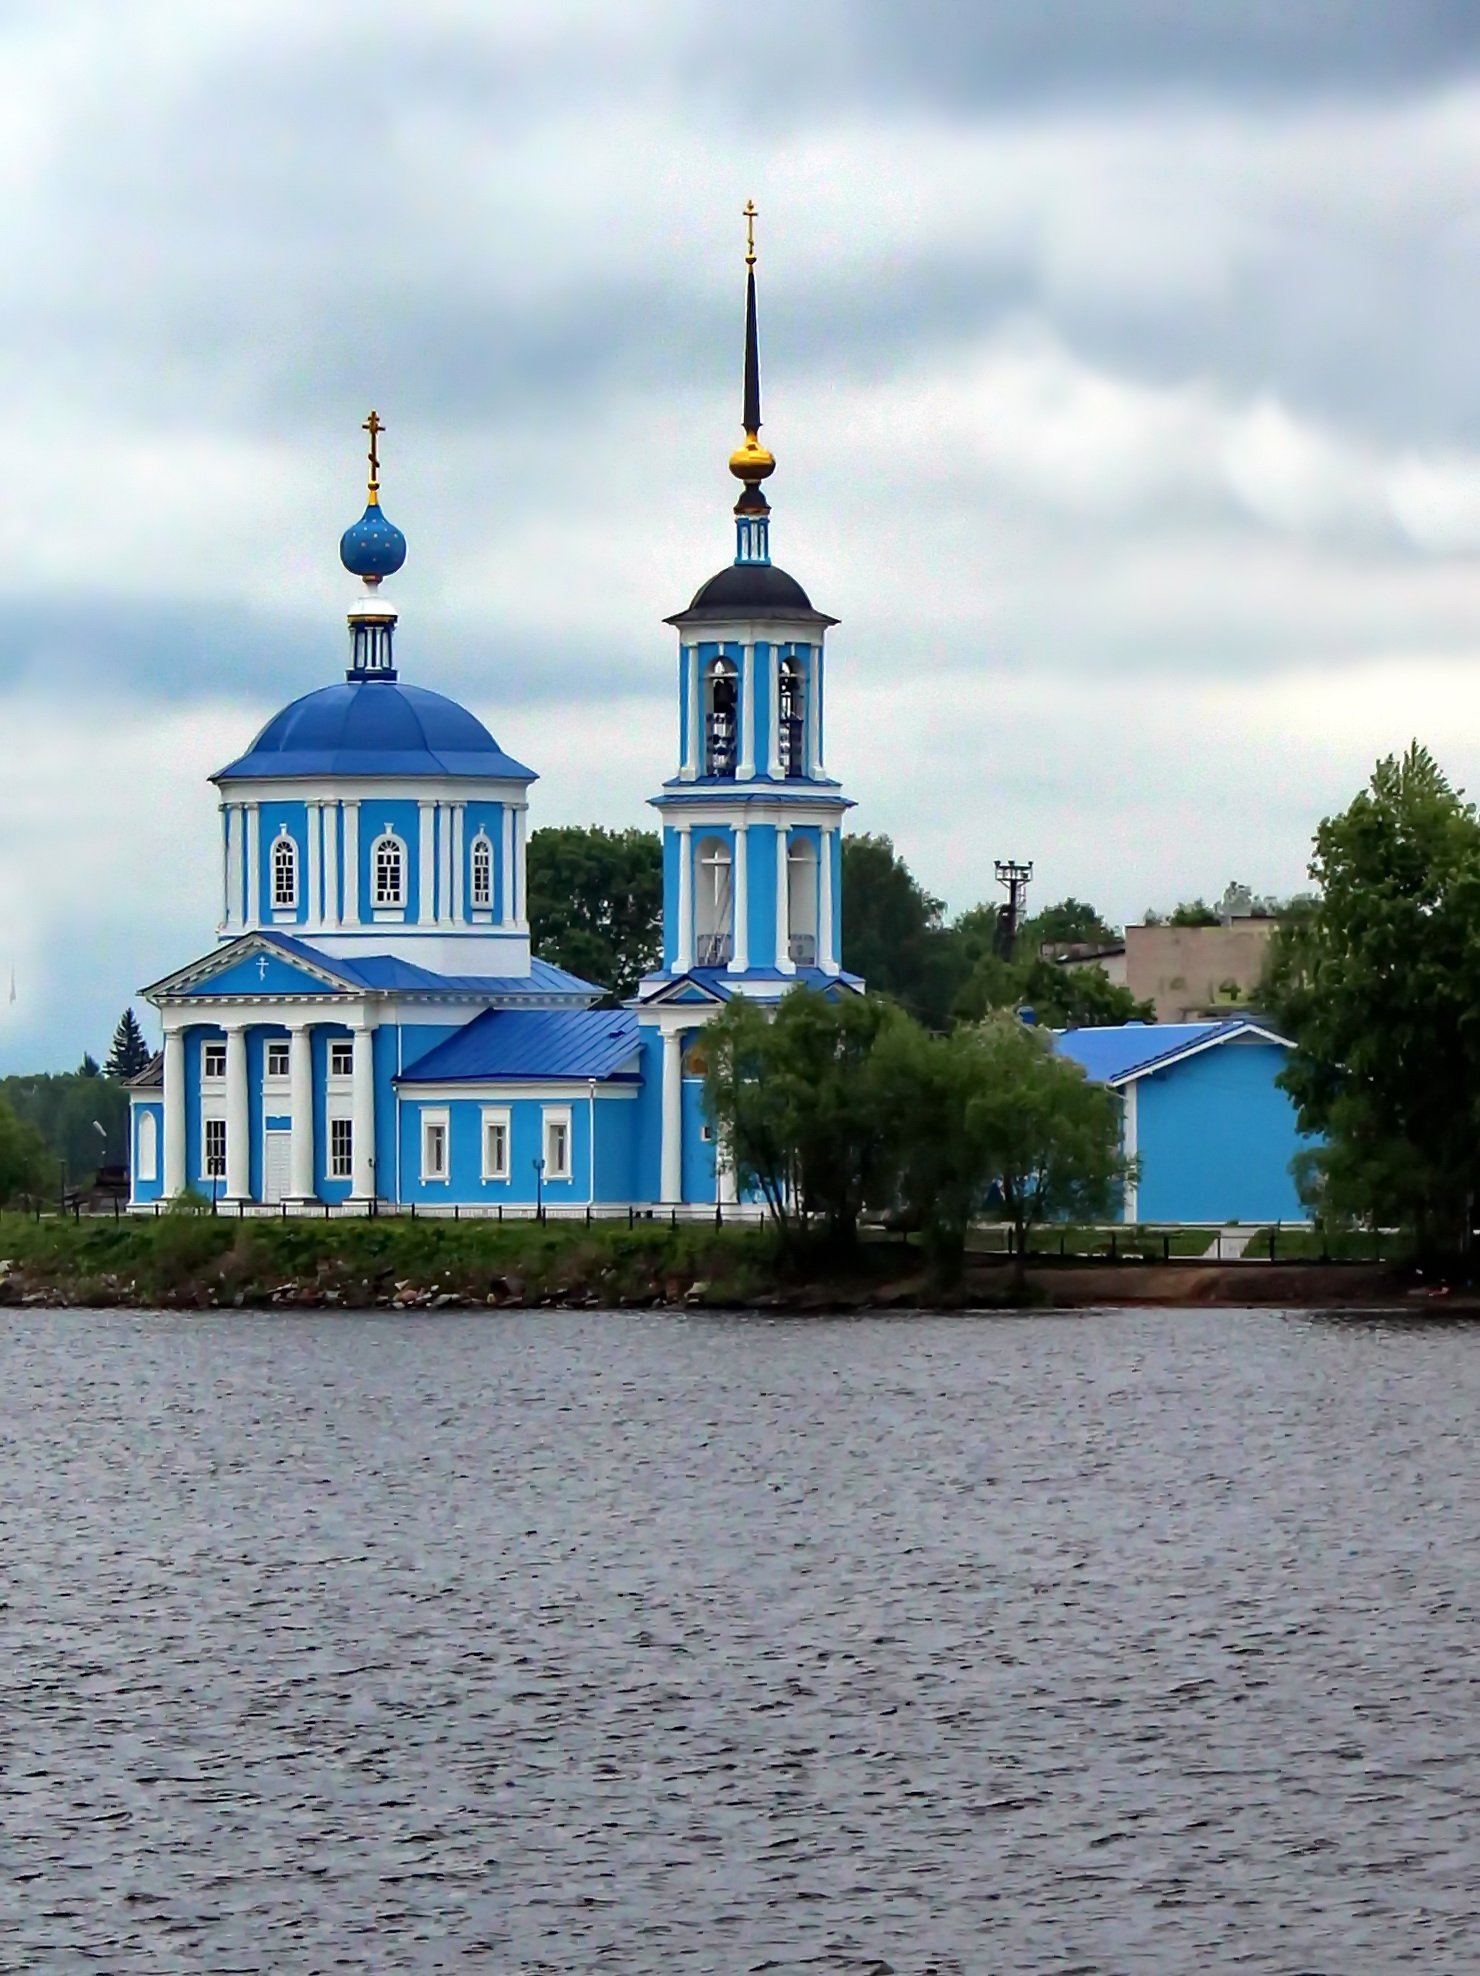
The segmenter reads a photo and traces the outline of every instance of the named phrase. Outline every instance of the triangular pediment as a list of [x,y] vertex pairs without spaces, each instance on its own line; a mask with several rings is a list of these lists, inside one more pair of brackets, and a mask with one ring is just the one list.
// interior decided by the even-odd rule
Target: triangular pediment
[[143,993],[150,1000],[236,997],[327,996],[357,992],[356,984],[339,974],[325,957],[286,950],[269,937],[251,933],[236,939],[146,988]]
[[677,978],[653,993],[643,997],[639,1006],[699,1006],[711,1008],[723,1006],[731,997],[727,994],[687,976]]

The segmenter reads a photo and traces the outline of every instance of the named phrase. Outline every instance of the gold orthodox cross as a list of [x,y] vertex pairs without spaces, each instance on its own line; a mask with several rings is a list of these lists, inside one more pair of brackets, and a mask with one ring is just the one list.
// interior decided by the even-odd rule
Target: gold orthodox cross
[[386,428],[373,409],[367,420],[363,422],[362,428],[370,434],[369,456],[370,488],[372,492],[378,491],[378,436]]
[[747,248],[746,263],[748,267],[753,267],[756,259],[754,244],[754,223],[757,216],[757,210],[749,199],[743,213],[747,223]]

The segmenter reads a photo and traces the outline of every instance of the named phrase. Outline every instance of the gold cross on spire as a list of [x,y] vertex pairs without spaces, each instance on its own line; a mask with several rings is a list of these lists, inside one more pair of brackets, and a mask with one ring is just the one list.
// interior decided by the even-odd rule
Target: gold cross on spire
[[378,435],[386,429],[376,411],[372,410],[362,427],[370,436],[369,455],[369,497],[372,505],[378,504]]
[[746,263],[747,267],[753,268],[756,260],[754,236],[754,223],[757,216],[757,210],[752,201],[748,200],[744,212],[747,223],[747,246]]

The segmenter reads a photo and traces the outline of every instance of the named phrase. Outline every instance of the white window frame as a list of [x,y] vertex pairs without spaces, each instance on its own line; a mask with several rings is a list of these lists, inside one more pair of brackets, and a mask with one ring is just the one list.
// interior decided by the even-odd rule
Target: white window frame
[[[328,1038],[328,1053],[326,1059],[326,1074],[330,1080],[349,1082],[353,1074],[353,1038],[335,1037]],[[348,1060],[346,1067],[340,1069],[335,1066],[335,1051],[347,1052]]]
[[[482,1161],[481,1176],[484,1181],[509,1181],[512,1170],[512,1127],[511,1112],[508,1107],[484,1106],[481,1112],[480,1144]],[[496,1161],[491,1157],[490,1146],[492,1131],[502,1130],[502,1161]]]
[[[407,847],[404,840],[392,829],[386,829],[372,842],[370,860],[370,881],[372,912],[403,912],[407,909],[408,883]],[[380,859],[382,851],[391,847],[395,850],[399,879],[395,896],[382,896],[380,878]]]
[[[202,1045],[201,1066],[201,1081],[224,1082],[226,1074],[226,1059],[227,1047],[225,1042],[208,1040]],[[219,1068],[212,1068],[215,1063],[219,1063]]]
[[[225,1179],[227,1155],[227,1126],[225,1117],[208,1116],[201,1120],[201,1178],[208,1182]],[[211,1146],[213,1138],[219,1138],[220,1154],[213,1157]]]
[[[573,1141],[572,1106],[543,1106],[542,1114],[541,1149],[543,1161],[543,1180],[547,1183],[553,1181],[570,1181],[573,1177]],[[556,1130],[563,1128],[565,1156],[563,1165],[557,1166],[552,1158],[552,1141]]]
[[[297,844],[285,823],[271,846],[269,861],[271,907],[274,914],[285,912],[296,914],[299,904],[299,861]],[[285,873],[288,881],[280,893],[280,873]]]
[[[353,1180],[353,1118],[331,1116],[327,1122],[327,1177],[331,1180]],[[336,1137],[342,1138],[343,1152],[336,1149]]]
[[[451,1178],[450,1115],[447,1108],[422,1108],[420,1115],[420,1179],[425,1184],[448,1185]],[[441,1133],[442,1163],[440,1170],[434,1170],[429,1157],[433,1143],[433,1135],[437,1130]]]
[[151,1108],[141,1108],[139,1114],[136,1147],[137,1180],[141,1182],[156,1182],[159,1177],[159,1115]]
[[[481,829],[470,845],[469,888],[470,909],[491,912],[494,898],[494,862],[492,842],[485,831]],[[486,876],[486,888],[480,892],[479,875]]]
[[[290,1043],[287,1039],[273,1037],[267,1039],[264,1046],[264,1081],[282,1085],[287,1082],[291,1073]],[[281,1061],[281,1069],[273,1069],[274,1055]]]

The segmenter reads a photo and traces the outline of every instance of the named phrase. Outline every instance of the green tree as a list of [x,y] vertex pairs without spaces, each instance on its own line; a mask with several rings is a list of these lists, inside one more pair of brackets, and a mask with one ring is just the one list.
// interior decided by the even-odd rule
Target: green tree
[[50,1192],[56,1171],[55,1161],[50,1157],[40,1135],[27,1123],[18,1117],[13,1107],[0,1095],[0,1205],[8,1206],[26,1198]]
[[1116,1025],[1132,1021],[1155,1021],[1155,1003],[1136,999],[1125,985],[1112,983],[1103,967],[1065,967],[1053,961],[1037,958],[1006,963],[989,954],[979,961],[957,997],[955,1012],[959,1020],[976,1021],[993,1012],[1031,1008],[1038,1022],[1051,1029]]
[[64,1164],[69,1185],[88,1185],[100,1167],[125,1164],[127,1156],[128,1094],[116,1080],[78,1072],[49,1075],[16,1075],[0,1080],[0,1096],[23,1123],[37,1134],[56,1161]]
[[842,960],[847,970],[863,977],[871,993],[887,995],[931,1028],[945,1028],[962,973],[957,942],[943,920],[943,903],[921,887],[886,835],[863,834],[844,838],[842,848]]
[[1473,989],[1480,960],[1480,819],[1416,742],[1403,756],[1385,758],[1347,810],[1319,825],[1309,869],[1321,892],[1315,907],[1277,932],[1265,980],[1271,1013],[1295,1046],[1280,1080],[1296,1102],[1301,1131],[1322,1138],[1300,1160],[1296,1177],[1317,1214],[1408,1226],[1424,1251],[1452,1252],[1468,1246],[1480,1176],[1480,1028]]
[[1083,944],[1102,945],[1115,942],[1121,936],[1102,917],[1094,907],[1082,901],[1070,897],[1043,908],[1022,921],[1018,934],[1018,951],[1026,956],[1035,957],[1043,946],[1066,947]]
[[614,1000],[632,995],[641,977],[660,965],[662,953],[662,847],[658,833],[634,828],[615,831],[598,826],[537,829],[529,838],[527,857],[528,912],[532,944],[541,957],[605,988]]
[[111,1048],[104,1067],[104,1075],[123,1082],[142,1072],[150,1061],[151,1053],[133,1010],[130,1006],[120,1018],[114,1032]]

